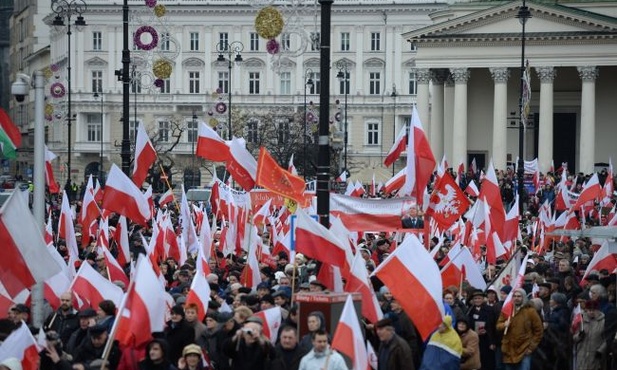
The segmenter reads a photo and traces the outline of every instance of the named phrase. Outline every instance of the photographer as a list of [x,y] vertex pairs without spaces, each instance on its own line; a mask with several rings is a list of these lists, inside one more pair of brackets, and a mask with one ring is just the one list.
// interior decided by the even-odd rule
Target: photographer
[[54,331],[48,331],[46,334],[46,345],[43,350],[39,353],[40,357],[40,370],[68,370],[73,368],[71,364],[72,358],[70,355],[63,351],[63,345],[58,333]]
[[262,333],[263,323],[260,318],[253,316],[247,319],[242,328],[238,330],[234,336],[226,341],[223,346],[223,350],[231,360],[231,370],[264,370],[269,369],[270,361],[274,359],[275,355],[275,351],[272,345]]

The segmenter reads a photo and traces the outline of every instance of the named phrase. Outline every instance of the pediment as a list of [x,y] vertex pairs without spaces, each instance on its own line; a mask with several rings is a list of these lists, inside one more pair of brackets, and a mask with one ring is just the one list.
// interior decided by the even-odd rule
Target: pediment
[[[505,4],[485,9],[443,22],[409,32],[402,36],[407,40],[414,43],[437,42],[442,42],[446,40],[471,41],[509,39],[521,37],[521,25],[517,16],[521,2],[510,2]],[[527,5],[532,17],[526,24],[526,37],[531,39],[544,38],[554,39],[559,38],[614,37],[617,32],[617,18],[556,4],[542,4],[528,1]]]
[[90,67],[100,67],[107,66],[107,61],[103,60],[104,59],[97,57],[95,57],[88,60],[84,63]]

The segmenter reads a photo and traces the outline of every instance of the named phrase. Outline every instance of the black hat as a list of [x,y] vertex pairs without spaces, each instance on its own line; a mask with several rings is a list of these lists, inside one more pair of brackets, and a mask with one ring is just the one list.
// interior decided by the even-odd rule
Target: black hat
[[485,297],[485,295],[484,291],[477,289],[472,292],[471,297],[472,299],[477,296]]
[[270,290],[270,286],[268,282],[264,281],[262,281],[257,285],[256,290],[265,289]]
[[310,282],[310,285],[320,286],[323,290],[327,290],[327,288],[323,283],[318,280],[312,280],[314,281]]
[[233,314],[230,312],[219,312],[217,315],[216,319],[218,323],[224,324],[233,319]]
[[242,287],[238,289],[238,292],[241,293],[250,294],[252,291],[252,289],[248,287]]
[[208,307],[209,309],[218,310],[221,306],[221,304],[216,301],[217,300],[211,299],[208,303]]
[[384,318],[376,322],[374,325],[375,328],[382,328],[388,326],[393,326],[393,320],[389,317],[384,317]]
[[90,318],[98,316],[95,310],[91,308],[87,308],[80,311],[77,315],[80,318]]
[[91,336],[97,336],[107,331],[107,327],[104,325],[98,324],[93,326],[88,329]]
[[599,275],[598,275],[594,273],[590,273],[586,278],[587,281],[600,281]]
[[266,302],[272,304],[270,305],[275,305],[273,296],[269,294],[265,294],[265,295],[261,297],[260,302]]
[[30,314],[30,309],[24,304],[20,304],[22,303],[18,304],[17,304],[10,309],[13,311],[15,311],[21,313],[26,313]]
[[183,269],[179,271],[178,275],[186,276],[190,276],[190,272],[188,270],[184,269]]
[[185,316],[185,312],[184,309],[183,304],[175,304],[171,309],[171,313],[177,314],[182,316],[183,317]]
[[250,316],[250,317],[246,319],[245,323],[256,323],[263,326],[263,320],[260,318],[256,316]]
[[287,298],[287,299],[291,298],[290,295],[291,288],[290,290],[280,288],[279,290],[272,294],[272,298],[281,297]]

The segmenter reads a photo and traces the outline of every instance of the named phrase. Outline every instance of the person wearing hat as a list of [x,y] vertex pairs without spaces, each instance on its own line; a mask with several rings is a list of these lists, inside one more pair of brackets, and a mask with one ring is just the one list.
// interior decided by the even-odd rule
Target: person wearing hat
[[481,363],[483,368],[492,369],[495,367],[495,349],[496,344],[495,331],[496,315],[494,309],[486,304],[485,299],[485,294],[482,290],[476,289],[472,293],[470,298],[472,305],[467,314],[469,322],[469,326],[478,334]]
[[65,348],[66,352],[75,357],[77,348],[85,341],[88,336],[88,331],[90,327],[96,325],[96,320],[97,314],[95,310],[89,308],[81,311],[77,313],[78,323],[78,328],[72,332],[69,338],[65,343]]
[[201,348],[196,344],[189,344],[183,349],[182,356],[178,362],[178,370],[203,370],[204,368],[202,360],[203,354]]
[[546,362],[552,364],[559,369],[567,369],[572,360],[569,356],[572,352],[570,344],[570,334],[571,314],[567,304],[567,297],[564,293],[555,292],[550,295],[549,306],[550,304],[550,314],[546,317],[543,325],[545,330],[541,346],[547,349],[546,354]]
[[310,284],[309,291],[312,292],[323,292],[327,290],[327,287],[323,283],[318,280],[315,279],[308,284]]
[[250,316],[244,323],[241,329],[237,330],[234,336],[223,344],[223,351],[231,360],[231,370],[238,370],[247,369],[256,370],[266,370],[270,361],[274,359],[275,355],[275,351],[273,346],[270,342],[263,334],[263,323],[262,319],[256,316]]
[[266,281],[262,281],[257,285],[256,290],[259,297],[261,298],[266,295],[270,295],[272,291],[270,287],[270,284]]
[[169,345],[167,341],[161,338],[153,338],[146,346],[145,353],[145,357],[138,365],[140,370],[177,370],[169,358]]
[[378,370],[414,370],[415,368],[412,350],[407,341],[399,336],[395,331],[393,321],[389,316],[376,322],[374,326],[379,340],[378,357]]
[[437,330],[430,336],[424,352],[420,370],[433,370],[437,369],[444,370],[456,370],[460,369],[460,361],[463,350],[461,340],[457,333],[452,326],[452,316],[446,315],[443,319]]
[[407,343],[411,351],[413,362],[416,368],[420,366],[421,355],[423,344],[422,339],[418,334],[417,330],[414,324],[395,297],[392,297],[390,305],[391,312],[386,315],[395,323],[394,327],[397,335]]
[[182,354],[184,347],[194,342],[195,340],[195,330],[186,322],[184,308],[182,304],[177,304],[170,309],[171,320],[167,322],[164,332],[166,339],[169,345],[169,350],[168,357],[172,364],[177,363]]
[[72,293],[70,291],[60,294],[60,305],[58,309],[47,317],[44,323],[43,327],[45,331],[53,330],[59,334],[63,344],[68,342],[70,335],[79,327],[77,312],[73,307],[73,300]]
[[237,331],[242,327],[234,318],[234,314],[230,312],[218,312],[217,317],[219,328],[213,335],[213,339],[210,343],[210,348],[207,352],[209,356],[214,368],[218,370],[220,369],[225,370],[231,369],[229,365],[230,360],[223,350],[223,345],[234,336]]
[[538,290],[537,297],[541,299],[543,303],[542,314],[542,318],[547,318],[550,313],[550,304],[549,304],[551,293],[552,286],[551,283],[546,282],[542,282],[537,284],[538,286]]
[[[82,363],[86,366],[89,366],[91,362],[101,358],[109,336],[106,326],[98,324],[89,328],[88,333],[88,337],[75,351],[75,357],[72,359],[77,363]],[[111,347],[110,354],[108,358],[110,369],[116,369],[120,359],[121,354],[117,342],[114,342]]]
[[260,302],[260,309],[261,311],[275,307],[275,304],[274,299],[271,294],[267,294],[263,296],[262,296],[259,302]]
[[[606,347],[606,342],[603,335],[605,324],[605,316],[600,310],[600,306],[597,301],[589,300],[584,302],[581,321],[573,325],[574,332],[573,337],[573,343],[576,355],[576,369],[602,369],[602,356],[597,355],[598,349],[602,353]],[[613,353],[615,353],[615,346],[613,341]]]
[[461,340],[463,349],[462,352],[460,370],[476,370],[481,368],[480,352],[479,345],[479,339],[477,333],[469,327],[469,323],[467,318],[462,318],[456,321],[456,330]]

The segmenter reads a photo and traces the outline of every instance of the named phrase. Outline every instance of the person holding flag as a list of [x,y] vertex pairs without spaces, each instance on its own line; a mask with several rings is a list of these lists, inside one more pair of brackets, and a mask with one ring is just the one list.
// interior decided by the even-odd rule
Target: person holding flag
[[[573,322],[573,338],[576,369],[597,369],[602,368],[602,356],[598,356],[597,353],[607,346],[603,334],[605,323],[605,316],[600,310],[600,305],[598,301],[593,300],[589,300],[585,302],[580,320],[576,326]],[[574,321],[577,321],[575,316]]]

